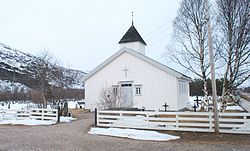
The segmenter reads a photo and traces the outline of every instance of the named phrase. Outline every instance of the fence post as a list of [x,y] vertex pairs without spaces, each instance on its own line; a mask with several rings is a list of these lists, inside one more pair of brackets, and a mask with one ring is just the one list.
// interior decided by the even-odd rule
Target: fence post
[[97,126],[97,108],[95,108],[95,126]]
[[122,115],[122,111],[120,111],[119,116],[120,119],[122,119],[123,113]]
[[177,123],[179,123],[178,119],[179,121],[179,116],[177,111],[176,116],[176,128],[178,129],[179,128],[179,124]]
[[213,122],[212,116],[210,112],[208,112],[209,114],[209,126],[210,124],[209,129],[212,130],[212,120]]
[[147,111],[146,116],[146,122],[149,122],[149,115]]
[[44,110],[42,108],[42,120],[44,120]]
[[57,122],[60,122],[60,116],[59,111],[60,113],[60,108],[58,104],[57,111]]

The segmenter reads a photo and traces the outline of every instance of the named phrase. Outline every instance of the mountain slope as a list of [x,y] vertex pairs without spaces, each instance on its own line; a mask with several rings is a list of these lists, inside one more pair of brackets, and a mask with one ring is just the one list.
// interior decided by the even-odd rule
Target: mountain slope
[[[36,75],[37,67],[41,64],[42,60],[34,56],[20,51],[15,49],[13,49],[6,45],[0,43],[0,79],[3,80],[7,80],[14,83],[19,83],[33,89],[39,87],[39,79]],[[61,76],[55,77],[55,74],[50,74],[53,76],[48,77],[48,83],[53,86],[60,86],[63,82],[67,80],[66,86],[64,83],[64,87],[73,88],[83,88],[83,82],[82,80],[86,73],[78,70],[74,70],[65,68],[57,65],[49,64],[48,63],[48,68],[46,72],[51,72],[56,73]],[[1,88],[0,86],[0,90],[1,92]]]

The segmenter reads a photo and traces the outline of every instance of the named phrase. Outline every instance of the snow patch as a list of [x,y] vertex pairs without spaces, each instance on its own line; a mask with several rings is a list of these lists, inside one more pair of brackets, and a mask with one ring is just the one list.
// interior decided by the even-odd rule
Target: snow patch
[[241,108],[243,107],[237,106],[228,106],[227,105],[226,110],[234,110],[245,111]]
[[112,125],[117,126],[126,126],[141,127],[155,127],[160,125],[148,122],[144,119],[146,117],[139,115],[138,115],[134,117],[123,117],[113,122]]
[[77,120],[77,118],[70,117],[66,117],[62,116],[60,118],[60,122],[63,123],[68,123],[72,121]]
[[54,121],[49,121],[39,120],[29,119],[25,119],[23,120],[6,120],[0,121],[0,125],[2,124],[6,125],[4,124],[13,125],[52,125],[57,123]]
[[148,140],[161,141],[165,141],[177,139],[181,138],[179,136],[175,136],[167,134],[163,134],[155,131],[139,130],[132,129],[128,129],[110,128],[91,128],[89,132],[88,132],[89,134],[98,135],[102,135],[113,136],[127,138],[135,139],[140,140]]

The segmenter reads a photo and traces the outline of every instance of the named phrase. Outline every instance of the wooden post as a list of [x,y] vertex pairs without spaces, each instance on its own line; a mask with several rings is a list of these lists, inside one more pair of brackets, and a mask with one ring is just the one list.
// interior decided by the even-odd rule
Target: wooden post
[[219,133],[219,127],[218,114],[217,99],[216,84],[215,77],[214,60],[212,44],[212,40],[211,29],[210,19],[208,7],[208,1],[206,0],[206,18],[207,22],[208,38],[208,43],[209,53],[209,57],[211,70],[211,74],[212,90],[212,98],[214,110],[214,119],[215,129],[215,133]]
[[59,111],[60,113],[60,108],[58,104],[57,111],[57,122],[60,122],[60,114]]
[[95,126],[97,126],[97,108],[95,108]]
[[146,122],[149,122],[149,115],[150,114],[146,113]]
[[44,120],[44,109],[40,110],[42,111],[42,120]]
[[179,116],[177,112],[176,115],[176,129],[179,129]]

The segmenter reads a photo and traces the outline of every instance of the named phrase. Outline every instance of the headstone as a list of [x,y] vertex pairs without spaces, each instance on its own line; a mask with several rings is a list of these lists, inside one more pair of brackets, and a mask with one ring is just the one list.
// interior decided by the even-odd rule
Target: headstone
[[143,105],[142,110],[143,111],[145,111],[145,107]]
[[195,103],[194,104],[193,109],[194,107],[194,112],[198,111],[197,110],[196,111],[197,107]]

